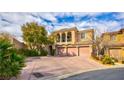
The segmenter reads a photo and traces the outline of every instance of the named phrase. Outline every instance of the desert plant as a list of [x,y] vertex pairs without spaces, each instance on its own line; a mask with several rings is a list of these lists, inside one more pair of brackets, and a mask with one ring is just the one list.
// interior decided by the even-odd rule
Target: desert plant
[[113,57],[111,58],[116,62],[118,62],[118,59]]
[[0,38],[0,79],[4,80],[5,79],[10,79],[10,78],[15,76],[15,77],[20,73],[21,69],[25,66],[24,61],[24,56],[21,55],[17,53],[15,49],[14,50],[13,46],[8,40]]
[[102,63],[105,64],[109,64],[114,65],[115,61],[115,60],[107,55],[105,55],[102,60]]

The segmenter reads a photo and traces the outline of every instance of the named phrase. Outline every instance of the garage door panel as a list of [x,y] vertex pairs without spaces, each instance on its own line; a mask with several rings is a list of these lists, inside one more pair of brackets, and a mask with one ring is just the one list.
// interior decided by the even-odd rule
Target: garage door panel
[[88,47],[79,47],[79,55],[82,56],[86,56],[86,57],[90,56],[90,48]]
[[66,48],[62,47],[58,47],[58,55],[65,56],[66,54]]
[[121,57],[121,49],[110,49],[110,56],[117,58]]
[[68,47],[68,52],[67,52],[69,56],[77,56],[78,54],[78,49],[75,47],[70,47],[69,49]]
[[78,47],[80,48],[76,47],[68,47],[66,51],[66,48],[62,47],[58,47],[58,55],[64,56],[68,55],[69,56],[76,56],[80,55],[78,56],[89,57],[91,55],[90,51],[90,47]]

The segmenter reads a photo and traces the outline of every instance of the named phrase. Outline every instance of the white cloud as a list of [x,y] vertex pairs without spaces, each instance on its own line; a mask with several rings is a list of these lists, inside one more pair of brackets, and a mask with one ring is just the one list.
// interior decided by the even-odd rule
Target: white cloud
[[116,19],[124,19],[124,12],[120,12],[122,13],[118,13],[118,15],[115,15]]
[[32,22],[33,21],[44,24],[45,25],[47,25],[47,23],[38,17],[35,17],[33,16],[29,13],[0,13],[0,31],[5,32],[7,32],[17,37],[20,37],[22,34],[21,29],[21,25],[26,23],[27,22]]
[[[21,13],[0,13],[0,31],[5,31],[11,33],[11,34],[16,36],[19,40],[21,40],[21,36],[22,34],[21,29],[21,25],[27,23],[25,22],[30,22],[35,21],[41,24],[42,25],[44,25],[49,32],[47,33],[49,33],[55,30],[60,29],[74,27],[76,26],[79,29],[85,29],[94,28],[100,33],[104,32],[105,31],[115,31],[121,28],[121,23],[120,21],[112,20],[101,20],[96,19],[96,15],[97,16],[104,14],[100,12],[92,12],[88,13],[84,12],[69,12],[61,13],[63,12],[51,13],[44,13],[46,12],[39,13],[41,12],[35,13],[25,13],[19,12]],[[65,22],[59,23],[57,18],[58,16],[62,18],[66,16],[73,16],[74,18],[74,22]],[[119,13],[115,15],[116,19],[124,19],[124,13]],[[83,18],[84,16],[88,16],[90,18],[87,20],[81,20],[82,16]],[[50,23],[44,20],[48,20],[51,21]]]
[[30,13],[33,15],[44,19],[49,20],[53,22],[57,22],[57,20],[54,14],[53,13],[49,13],[45,12],[47,13],[43,12],[41,13]]

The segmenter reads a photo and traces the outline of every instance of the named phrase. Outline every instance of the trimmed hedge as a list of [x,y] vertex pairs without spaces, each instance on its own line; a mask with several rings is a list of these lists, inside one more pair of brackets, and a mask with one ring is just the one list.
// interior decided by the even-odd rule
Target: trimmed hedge
[[39,56],[47,56],[48,52],[47,51],[42,49],[43,50],[38,51],[33,49],[32,50],[26,49],[20,49],[16,51],[20,52],[19,53],[24,55],[28,57]]

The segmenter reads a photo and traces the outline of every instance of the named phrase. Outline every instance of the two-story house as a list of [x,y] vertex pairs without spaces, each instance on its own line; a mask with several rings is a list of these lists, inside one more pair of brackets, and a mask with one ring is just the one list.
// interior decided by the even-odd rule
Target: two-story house
[[102,34],[102,37],[103,41],[102,42],[105,47],[106,47],[106,52],[105,50],[106,54],[107,54],[111,56],[112,57],[114,57],[120,60],[123,60],[124,58],[124,29],[120,29],[119,31],[111,32],[107,32]]
[[90,56],[92,51],[92,42],[94,38],[94,30],[92,29],[84,30],[80,31],[75,27],[71,28],[61,29],[53,32],[52,35],[54,35],[56,37],[55,42],[56,55],[65,56]]

